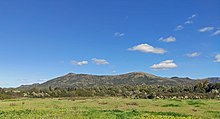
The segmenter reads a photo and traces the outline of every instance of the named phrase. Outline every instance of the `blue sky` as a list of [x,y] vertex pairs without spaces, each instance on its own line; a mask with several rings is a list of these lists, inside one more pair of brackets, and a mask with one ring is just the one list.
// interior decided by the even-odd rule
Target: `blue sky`
[[220,11],[220,0],[186,0],[182,1],[170,0],[109,0],[61,0],[21,0],[17,1],[0,1],[0,87],[9,87],[18,86],[22,84],[30,84],[36,82],[42,82],[61,75],[71,72],[75,73],[104,74],[108,75],[125,73],[135,71],[148,72],[160,76],[169,77],[176,76],[183,77],[200,78],[220,76]]

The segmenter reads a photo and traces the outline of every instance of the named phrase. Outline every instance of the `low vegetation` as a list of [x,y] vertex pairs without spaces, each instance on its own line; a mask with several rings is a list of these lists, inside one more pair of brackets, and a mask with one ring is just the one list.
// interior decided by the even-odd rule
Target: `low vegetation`
[[[142,119],[146,118],[155,119],[201,119],[220,118],[219,112],[220,108],[220,100],[207,100],[201,99],[193,100],[189,99],[180,101],[169,99],[132,99],[128,98],[108,97],[103,98],[97,97],[89,98],[36,98],[29,98],[9,99],[0,101],[0,118],[20,118],[24,119],[37,118],[35,119],[49,118],[64,119],[62,118],[72,119],[70,118],[79,119],[101,119],[105,118],[112,119]],[[200,106],[195,108],[195,105],[188,102],[200,102],[195,104]]]
[[[54,88],[50,87],[42,89],[37,88],[23,89],[0,89],[0,99],[6,99],[22,97],[36,98],[55,97],[98,97],[96,96],[103,97],[122,97],[136,99],[220,99],[220,83],[209,83],[206,81],[202,82],[200,82],[192,86],[188,86],[184,85],[180,86],[172,86],[150,85],[137,85],[133,86],[129,85],[111,86],[103,86],[87,88],[64,88],[56,87]],[[191,103],[199,103],[197,102],[188,102]]]

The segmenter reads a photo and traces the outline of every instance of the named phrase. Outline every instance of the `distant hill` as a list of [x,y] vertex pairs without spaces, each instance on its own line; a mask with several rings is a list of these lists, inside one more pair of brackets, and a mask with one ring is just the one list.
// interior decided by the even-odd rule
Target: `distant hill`
[[213,78],[209,78],[205,79],[207,80],[211,83],[220,83],[220,77],[211,77]]
[[33,83],[35,84],[27,85],[22,85],[19,87],[17,88],[24,89],[33,88],[39,86],[41,84],[37,83]]
[[127,85],[141,85],[145,84],[150,85],[167,85],[171,86],[182,85],[191,85],[196,83],[196,81],[188,78],[177,78],[179,77],[166,78],[157,76],[143,72],[134,72],[125,74],[119,75],[104,75],[98,76],[100,75],[79,74],[70,73],[66,75],[50,80],[41,84],[25,85],[18,87],[21,88],[33,88],[31,87],[44,88],[53,87],[53,88],[57,87],[64,88],[70,87],[79,88],[86,88],[100,86],[108,86]]

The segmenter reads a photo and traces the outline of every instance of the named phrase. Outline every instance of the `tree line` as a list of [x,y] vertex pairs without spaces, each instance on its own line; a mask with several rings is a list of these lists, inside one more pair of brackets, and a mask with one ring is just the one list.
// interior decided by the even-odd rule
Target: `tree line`
[[13,89],[4,89],[0,88],[0,99],[5,99],[23,97],[39,98],[64,97],[103,97],[112,96],[130,98],[140,99],[138,98],[147,99],[164,99],[168,98],[177,99],[175,98],[184,99],[220,99],[220,83],[210,83],[207,81],[203,81],[205,82],[200,82],[195,85],[191,86],[184,85],[174,86],[152,85],[133,85],[135,86],[130,85],[110,86],[103,86],[88,88],[78,88],[70,87],[64,88],[54,87],[50,87],[43,89],[36,88],[38,87],[23,90]]

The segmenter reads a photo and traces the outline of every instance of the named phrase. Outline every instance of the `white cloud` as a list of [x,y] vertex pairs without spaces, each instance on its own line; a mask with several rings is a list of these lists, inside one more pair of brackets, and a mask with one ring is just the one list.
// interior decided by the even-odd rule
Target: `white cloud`
[[100,59],[94,58],[92,59],[93,63],[94,63],[98,65],[105,65],[110,63],[104,59]]
[[166,38],[161,37],[159,40],[159,41],[168,42],[175,42],[176,40],[176,38],[172,36],[170,36]]
[[116,37],[122,37],[126,34],[119,32],[115,32],[114,35]]
[[208,32],[213,30],[215,28],[213,27],[205,27],[198,30],[200,32]]
[[196,52],[192,52],[194,53],[186,54],[188,57],[196,57],[200,55],[200,53]]
[[39,79],[36,81],[41,83],[47,81],[47,79]]
[[196,17],[198,15],[194,14],[193,15],[188,18],[188,19],[192,19]]
[[192,24],[194,22],[192,20],[188,20],[183,24]]
[[160,64],[155,64],[150,67],[151,69],[158,70],[163,70],[175,68],[178,66],[172,61],[174,60],[166,60],[159,63]]
[[89,64],[88,63],[88,61],[77,61],[73,60],[72,62],[71,60],[71,64],[80,66],[85,65]]
[[214,63],[215,62],[220,62],[220,54],[217,54],[215,57]]
[[138,51],[146,53],[151,53],[160,54],[164,54],[166,51],[164,49],[151,46],[147,44],[142,44],[138,45],[128,49],[129,50],[134,51]]
[[220,35],[220,30],[216,30],[218,31],[216,31],[211,35]]
[[182,25],[178,25],[175,30],[178,31],[178,30],[182,30],[184,27]]

